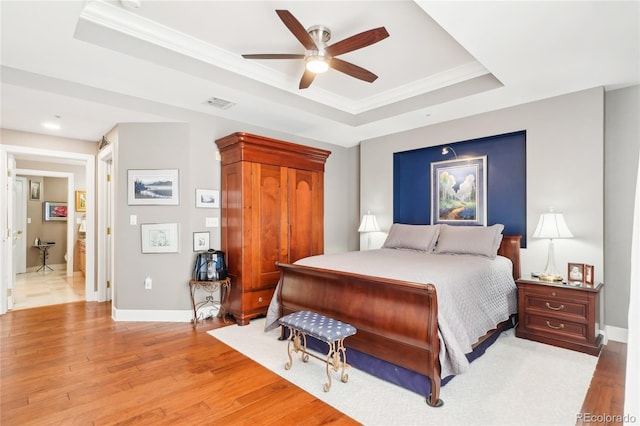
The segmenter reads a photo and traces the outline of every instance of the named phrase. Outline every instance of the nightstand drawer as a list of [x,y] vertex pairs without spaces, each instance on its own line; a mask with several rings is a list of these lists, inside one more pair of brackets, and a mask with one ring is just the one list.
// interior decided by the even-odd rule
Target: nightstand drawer
[[576,301],[588,301],[589,295],[587,292],[579,291],[569,288],[552,287],[540,285],[526,287],[526,294],[530,296],[536,296],[551,300],[557,300],[562,299]]
[[540,315],[528,314],[525,318],[525,323],[521,325],[527,330],[541,336],[545,335],[549,337],[567,339],[575,342],[588,342],[588,329],[587,324],[562,320],[552,317],[548,317]]
[[588,311],[588,305],[586,301],[583,303],[578,301],[561,298],[551,298],[541,297],[534,294],[525,293],[525,304],[524,308],[527,312],[536,313],[544,315],[584,322],[588,321],[587,315]]

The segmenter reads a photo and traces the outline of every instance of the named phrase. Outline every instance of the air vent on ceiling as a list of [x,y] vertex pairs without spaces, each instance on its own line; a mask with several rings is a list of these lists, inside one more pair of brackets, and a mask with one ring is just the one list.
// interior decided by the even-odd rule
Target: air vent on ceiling
[[215,97],[211,97],[205,102],[208,104],[215,107],[222,109],[228,109],[235,105],[236,104],[232,102],[224,99]]

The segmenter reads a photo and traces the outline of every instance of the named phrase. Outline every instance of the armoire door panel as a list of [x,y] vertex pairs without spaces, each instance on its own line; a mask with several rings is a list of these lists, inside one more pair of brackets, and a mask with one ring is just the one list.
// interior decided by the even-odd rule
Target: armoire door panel
[[255,182],[252,186],[251,209],[252,244],[250,248],[252,255],[252,279],[249,287],[255,289],[273,285],[278,282],[279,272],[275,265],[280,259],[280,254],[283,249],[282,232],[281,212],[286,202],[286,169],[278,166],[254,164],[252,166],[252,178]]
[[312,171],[289,169],[289,190],[288,197],[290,229],[289,236],[289,262],[294,262],[299,259],[321,253],[323,244],[318,242],[318,235],[323,235],[323,223],[318,223],[318,210],[323,200],[322,187],[318,184],[320,174]]

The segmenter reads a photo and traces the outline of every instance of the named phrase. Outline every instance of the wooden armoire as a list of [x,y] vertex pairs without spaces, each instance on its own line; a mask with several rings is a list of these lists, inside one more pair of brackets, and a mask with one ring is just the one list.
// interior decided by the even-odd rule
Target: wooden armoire
[[246,325],[253,318],[266,313],[279,278],[276,262],[291,263],[304,257],[323,253],[324,226],[324,194],[323,187],[325,163],[330,151],[305,146],[251,134],[238,132],[216,140],[221,157],[221,242],[231,280],[231,290],[227,312],[231,313],[239,325]]

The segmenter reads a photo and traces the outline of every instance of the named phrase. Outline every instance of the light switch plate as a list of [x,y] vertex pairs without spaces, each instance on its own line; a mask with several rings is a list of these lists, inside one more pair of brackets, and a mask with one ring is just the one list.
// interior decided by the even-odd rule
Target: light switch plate
[[137,215],[130,215],[130,225],[136,225],[137,223]]
[[208,217],[206,218],[205,219],[205,227],[218,227],[219,225],[219,218],[215,217]]

